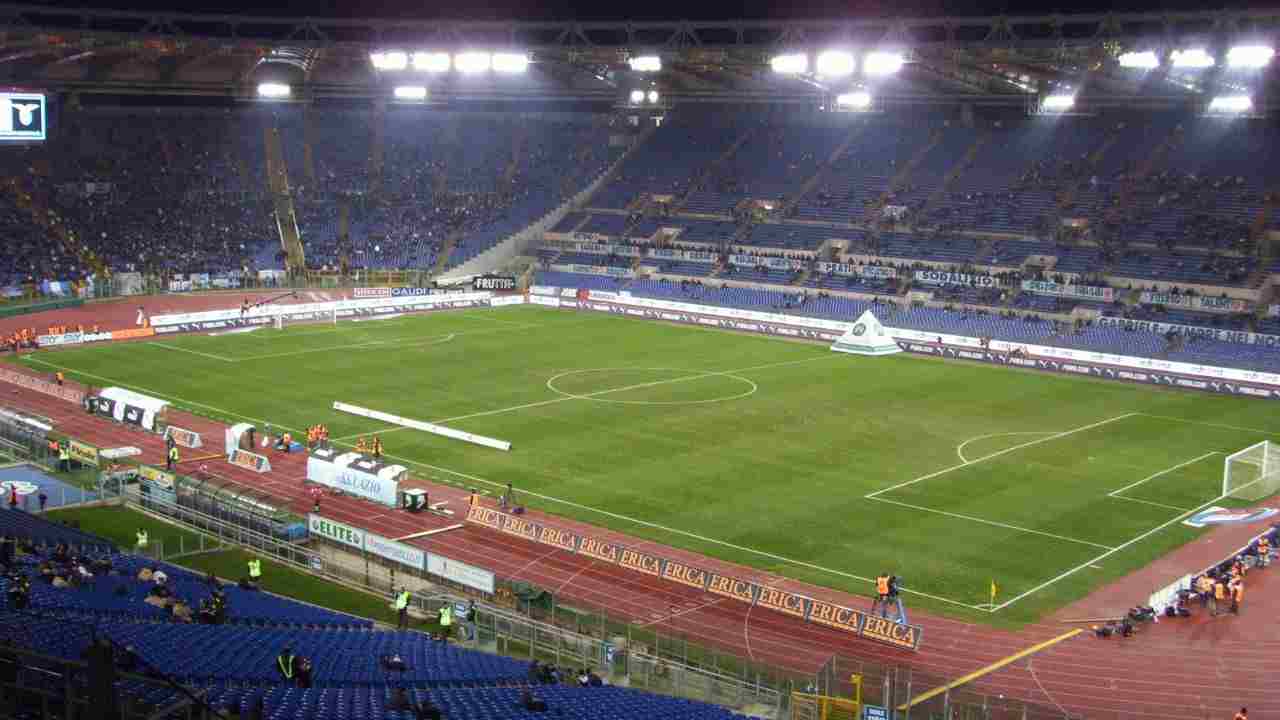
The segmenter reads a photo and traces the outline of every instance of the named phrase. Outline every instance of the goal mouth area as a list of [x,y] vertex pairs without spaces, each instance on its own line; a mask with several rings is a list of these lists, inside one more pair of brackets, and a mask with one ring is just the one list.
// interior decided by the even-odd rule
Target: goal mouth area
[[1260,501],[1280,492],[1280,447],[1268,440],[1264,440],[1227,456],[1224,460],[1222,497],[1252,502]]

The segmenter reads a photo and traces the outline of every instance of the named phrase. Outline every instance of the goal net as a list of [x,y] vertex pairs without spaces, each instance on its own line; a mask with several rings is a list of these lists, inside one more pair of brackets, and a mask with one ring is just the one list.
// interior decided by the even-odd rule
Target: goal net
[[1225,460],[1222,496],[1249,501],[1261,500],[1280,491],[1280,447],[1269,441],[1264,441],[1229,455]]
[[274,315],[272,321],[272,326],[278,330],[282,330],[291,325],[302,324],[314,324],[319,323],[337,325],[337,309],[334,308],[317,312],[311,315],[309,319],[294,319],[286,320],[285,315]]

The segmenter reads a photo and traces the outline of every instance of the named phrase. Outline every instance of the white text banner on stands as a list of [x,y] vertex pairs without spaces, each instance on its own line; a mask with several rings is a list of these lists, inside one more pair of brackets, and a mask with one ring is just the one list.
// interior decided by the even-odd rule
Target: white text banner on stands
[[365,545],[364,536],[364,530],[312,513],[308,515],[308,527],[311,534],[320,537],[357,549],[363,550]]
[[354,526],[311,513],[308,517],[308,527],[311,534],[357,550],[363,551],[443,578],[488,594],[495,593],[495,574],[484,569],[392,540]]
[[426,422],[398,416],[392,414],[336,401],[332,404],[334,410],[348,413],[438,435],[504,451],[509,451],[511,446],[510,442],[470,433]]
[[1114,288],[1108,287],[1058,283],[1054,282],[1033,280],[1024,280],[1021,286],[1024,291],[1038,294],[1098,301],[1108,303],[1114,301]]
[[917,282],[933,285],[960,285],[978,287],[995,287],[996,281],[994,277],[987,275],[979,275],[964,273],[921,269],[915,271],[914,277]]
[[372,533],[364,533],[365,550],[373,554],[420,570],[426,568],[426,555],[425,551],[383,537]]
[[1241,299],[1219,296],[1194,295],[1189,293],[1162,293],[1145,291],[1140,294],[1141,303],[1148,304],[1224,313],[1239,313],[1248,312],[1251,308],[1251,303]]

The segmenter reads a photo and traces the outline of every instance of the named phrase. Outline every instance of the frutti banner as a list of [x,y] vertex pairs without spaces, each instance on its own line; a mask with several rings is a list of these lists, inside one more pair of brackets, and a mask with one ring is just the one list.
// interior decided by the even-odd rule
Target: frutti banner
[[636,573],[677,583],[723,597],[746,603],[900,648],[918,650],[924,631],[920,626],[903,625],[881,618],[872,618],[859,611],[810,598],[784,589],[764,585],[731,576],[713,573],[688,563],[672,560],[589,535],[583,535],[537,522],[527,517],[509,514],[483,505],[469,508],[467,521],[499,532],[557,548],[628,569]]
[[99,458],[98,449],[95,447],[76,440],[69,440],[69,452],[71,459],[88,466],[99,467]]

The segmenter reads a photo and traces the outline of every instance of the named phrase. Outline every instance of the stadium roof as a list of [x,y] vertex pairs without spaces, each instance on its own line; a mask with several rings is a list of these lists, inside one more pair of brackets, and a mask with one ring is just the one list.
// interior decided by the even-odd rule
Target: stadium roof
[[[438,101],[593,102],[616,104],[636,87],[657,88],[668,102],[820,103],[854,86],[870,88],[883,101],[909,103],[962,101],[1016,105],[1046,94],[1069,92],[1094,105],[1194,105],[1218,94],[1249,93],[1264,107],[1276,74],[1269,68],[1246,73],[1227,68],[1226,51],[1240,44],[1274,46],[1280,34],[1280,9],[1233,11],[873,19],[628,22],[510,22],[271,17],[92,10],[26,5],[0,5],[0,73],[7,84],[71,92],[252,97],[259,81],[288,82],[296,88],[295,100],[387,99],[398,84],[422,85]],[[527,73],[511,76],[376,70],[369,57],[376,52],[458,52],[472,50],[526,52],[531,60]],[[814,53],[833,48],[901,53],[906,64],[892,77],[824,79],[808,75],[780,76],[769,69],[772,56],[793,52]],[[1220,60],[1211,68],[1171,68],[1170,52],[1198,48]],[[1120,67],[1123,52],[1154,51],[1161,64],[1156,70]],[[642,55],[661,57],[662,70],[648,74],[634,73],[627,60]]]

